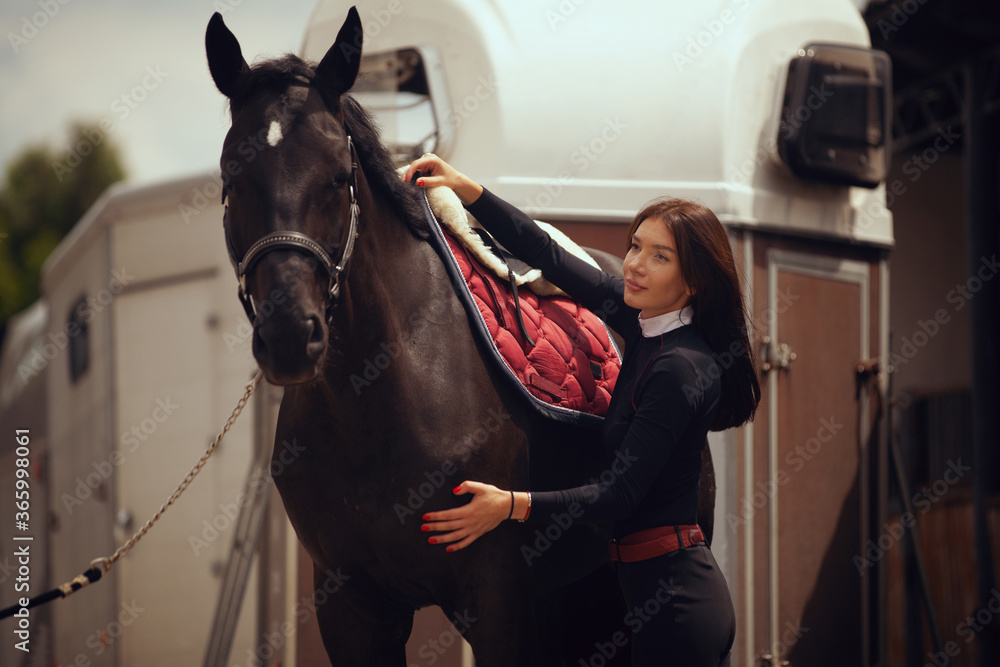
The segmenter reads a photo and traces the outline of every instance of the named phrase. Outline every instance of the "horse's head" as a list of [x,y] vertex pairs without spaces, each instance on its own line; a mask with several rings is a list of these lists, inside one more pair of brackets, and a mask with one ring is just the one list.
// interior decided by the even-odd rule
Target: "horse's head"
[[277,384],[294,384],[314,380],[322,364],[327,344],[330,311],[335,306],[353,245],[358,212],[356,201],[356,158],[345,125],[341,96],[353,85],[359,69],[362,29],[357,11],[352,7],[333,45],[315,69],[291,55],[250,68],[243,57],[239,43],[217,12],[209,22],[205,40],[210,71],[219,90],[229,98],[233,124],[224,142],[221,161],[227,210],[224,224],[227,244],[240,281],[240,297],[253,325],[253,354],[270,381]]

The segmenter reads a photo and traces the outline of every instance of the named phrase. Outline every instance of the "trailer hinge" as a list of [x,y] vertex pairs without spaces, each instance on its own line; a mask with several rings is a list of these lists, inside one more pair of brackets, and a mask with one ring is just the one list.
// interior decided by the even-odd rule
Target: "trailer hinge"
[[759,667],[791,667],[789,661],[774,657],[769,651],[764,651],[759,656]]
[[772,340],[770,336],[766,336],[761,340],[762,345],[761,356],[762,361],[760,366],[762,374],[765,376],[773,369],[782,370],[787,370],[792,362],[797,358],[797,354],[793,351],[787,343],[783,343],[776,345],[772,345]]

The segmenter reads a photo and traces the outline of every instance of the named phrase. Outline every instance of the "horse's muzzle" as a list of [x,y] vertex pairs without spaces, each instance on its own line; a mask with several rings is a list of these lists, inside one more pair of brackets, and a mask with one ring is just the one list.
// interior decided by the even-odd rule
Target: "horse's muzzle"
[[318,314],[306,317],[283,316],[259,317],[255,324],[252,345],[254,356],[270,383],[282,386],[309,382],[317,376],[326,344],[326,326]]

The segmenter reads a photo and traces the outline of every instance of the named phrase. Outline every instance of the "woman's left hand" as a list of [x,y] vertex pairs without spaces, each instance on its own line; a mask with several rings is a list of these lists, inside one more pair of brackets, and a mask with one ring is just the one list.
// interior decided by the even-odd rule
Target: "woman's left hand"
[[455,543],[446,548],[449,552],[465,548],[481,536],[496,527],[510,515],[511,507],[511,493],[492,485],[471,481],[465,481],[453,490],[456,495],[471,493],[475,495],[468,504],[457,508],[424,514],[423,519],[428,522],[420,526],[423,531],[448,532],[429,538],[429,542],[433,544]]

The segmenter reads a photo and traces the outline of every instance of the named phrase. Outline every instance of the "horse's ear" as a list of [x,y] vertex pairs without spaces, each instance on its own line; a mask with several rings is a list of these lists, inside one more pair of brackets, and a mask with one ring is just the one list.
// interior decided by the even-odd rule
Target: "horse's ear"
[[338,97],[352,87],[358,74],[362,49],[363,31],[359,15],[356,9],[352,5],[335,41],[316,68],[316,77],[329,86]]
[[219,91],[231,98],[236,86],[238,79],[248,72],[250,68],[243,57],[238,40],[226,26],[220,13],[215,12],[209,21],[205,38],[206,50],[210,72]]

